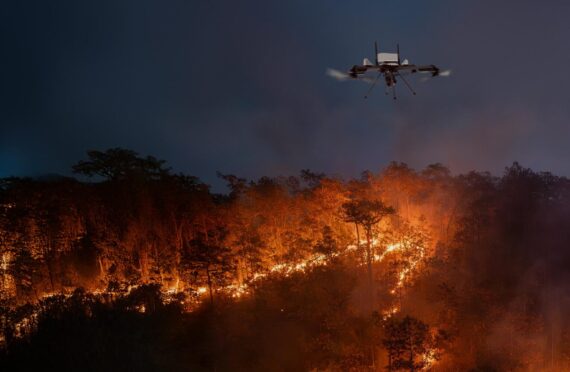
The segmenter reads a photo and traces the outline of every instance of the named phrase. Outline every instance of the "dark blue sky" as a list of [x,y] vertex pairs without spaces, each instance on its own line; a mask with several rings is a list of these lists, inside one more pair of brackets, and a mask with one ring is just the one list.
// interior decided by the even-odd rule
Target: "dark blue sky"
[[[370,1],[146,1],[68,1],[14,1],[4,4],[0,17],[0,35],[3,51],[0,60],[0,176],[68,173],[71,165],[83,157],[86,150],[120,146],[168,160],[175,170],[197,175],[208,183],[216,183],[216,171],[251,177],[296,173],[304,168],[351,176],[365,169],[377,171],[394,159],[418,168],[438,161],[451,167],[453,171],[488,170],[497,173],[514,160],[536,169],[570,176],[570,130],[569,115],[570,51],[568,47],[570,4],[560,1]],[[339,83],[324,75],[327,67],[344,69],[372,55],[373,40],[390,49],[399,41],[403,56],[417,63],[434,63],[453,70],[453,77],[422,83],[413,78],[418,95],[413,97],[400,85],[400,99],[395,102],[383,96],[382,88],[376,90],[370,100],[362,100],[367,87],[358,83]]]

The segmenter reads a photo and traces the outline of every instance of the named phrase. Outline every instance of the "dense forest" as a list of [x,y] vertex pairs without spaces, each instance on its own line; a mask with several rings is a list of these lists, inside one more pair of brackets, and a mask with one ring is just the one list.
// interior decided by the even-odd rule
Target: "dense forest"
[[218,195],[196,177],[175,173],[160,159],[117,148],[92,152],[72,167],[77,177],[0,178],[0,370],[30,370],[36,368],[80,370],[329,371],[553,371],[570,370],[570,180],[544,172],[535,172],[514,162],[500,177],[478,171],[456,176],[439,163],[418,171],[396,162],[377,172],[366,171],[355,180],[304,170],[297,176],[246,180],[234,175],[220,174],[230,191]]

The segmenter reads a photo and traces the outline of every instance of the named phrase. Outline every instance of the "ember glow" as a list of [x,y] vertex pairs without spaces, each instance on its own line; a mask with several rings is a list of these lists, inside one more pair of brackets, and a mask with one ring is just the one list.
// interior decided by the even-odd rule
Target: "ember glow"
[[[565,366],[565,332],[554,338],[555,328],[546,328],[547,322],[563,322],[544,310],[556,305],[552,297],[545,298],[540,285],[556,283],[557,269],[550,267],[551,283],[543,282],[550,261],[541,261],[536,250],[527,250],[528,261],[519,262],[516,270],[503,262],[513,256],[504,225],[525,214],[510,214],[513,203],[529,201],[510,190],[529,178],[548,185],[534,201],[549,208],[563,198],[567,181],[561,178],[555,188],[551,179],[514,165],[501,180],[478,174],[454,177],[438,164],[418,173],[401,164],[393,164],[380,173],[347,181],[305,172],[301,178],[269,179],[247,182],[233,176],[225,176],[232,190],[229,196],[212,195],[198,180],[152,171],[142,179],[112,179],[95,184],[7,181],[1,189],[0,274],[2,281],[1,346],[6,358],[18,347],[46,332],[56,332],[43,339],[54,340],[67,332],[49,328],[54,324],[74,324],[74,332],[90,332],[91,323],[107,329],[106,334],[123,339],[139,335],[127,328],[135,324],[153,334],[145,341],[160,348],[167,344],[191,360],[187,363],[199,369],[203,359],[222,364],[229,370],[242,356],[243,348],[253,343],[258,348],[282,341],[295,363],[292,370],[468,370],[487,363],[509,363],[534,368]],[[187,354],[188,341],[209,351],[207,337],[213,337],[238,354]],[[257,367],[275,362],[278,349],[270,348],[256,359]],[[544,219],[545,226],[533,224],[535,229],[518,233],[542,235],[543,229],[559,227]],[[275,334],[257,333],[269,327],[277,327]],[[548,360],[541,351],[554,350]],[[186,337],[171,339],[180,330]],[[208,335],[204,340],[185,335]],[[529,283],[517,282],[522,274]],[[490,280],[503,277],[498,284]]]

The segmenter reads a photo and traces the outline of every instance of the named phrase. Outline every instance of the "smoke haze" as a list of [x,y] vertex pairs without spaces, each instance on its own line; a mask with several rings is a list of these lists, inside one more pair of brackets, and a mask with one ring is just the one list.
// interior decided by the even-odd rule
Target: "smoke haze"
[[[199,2],[172,1],[167,6],[151,1],[98,2],[94,5],[66,1],[56,3],[33,1],[9,4],[2,15],[2,40],[5,50],[2,67],[0,146],[0,176],[37,174],[47,172],[67,173],[72,162],[90,149],[119,146],[169,159],[175,169],[198,175],[207,182],[216,183],[216,170],[251,177],[295,172],[304,167],[350,176],[368,168],[377,170],[392,160],[405,161],[418,168],[437,161],[450,166],[455,173],[474,169],[498,172],[515,160],[533,168],[569,175],[567,86],[570,52],[566,46],[568,4],[557,1],[547,5],[529,1],[409,2],[397,5],[366,1],[355,3],[307,3],[296,1],[279,4],[255,1],[237,3],[224,1],[206,5]],[[419,94],[413,98],[403,86],[399,86],[399,101],[387,100],[380,85],[369,100],[362,99],[368,86],[349,82],[341,83],[325,75],[326,68],[344,69],[372,55],[373,40],[378,39],[381,49],[391,51],[399,41],[403,56],[416,63],[433,63],[453,70],[452,77],[413,83]]]

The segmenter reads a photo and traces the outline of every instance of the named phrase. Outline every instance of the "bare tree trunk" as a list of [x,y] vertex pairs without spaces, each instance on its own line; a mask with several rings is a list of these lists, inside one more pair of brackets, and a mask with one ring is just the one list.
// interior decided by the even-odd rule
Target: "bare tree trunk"
[[[368,285],[369,305],[369,309],[371,313],[374,311],[374,288],[372,266],[372,258],[371,235],[371,231],[367,228],[365,232],[366,238],[366,253]],[[371,349],[371,353],[372,367],[375,371],[375,347],[372,342]]]
[[177,218],[173,217],[173,222],[175,230],[175,257],[174,270],[176,278],[176,287],[177,293],[180,289],[179,287],[180,279],[180,272],[182,252],[184,246],[183,227],[184,226],[182,220],[179,225],[176,223],[176,219]]
[[51,241],[51,237],[48,232],[48,237],[47,246],[45,250],[44,248],[43,254],[50,282],[51,287],[51,291],[54,292],[55,290],[54,280],[53,275],[53,271],[51,263],[51,255],[53,251],[52,248]]
[[48,257],[46,260],[46,265],[50,282],[52,292],[55,291],[54,280],[53,276],[52,267],[50,263],[50,259]]
[[103,278],[105,270],[104,269],[101,256],[99,254],[98,257],[98,261],[100,273],[100,277]]
[[207,282],[209,290],[210,304],[213,305],[213,293],[212,282],[209,267],[206,269],[207,277]]
[[367,246],[366,247],[367,272],[368,279],[369,293],[370,309],[373,310],[374,308],[374,290],[373,273],[373,269],[372,265],[373,261],[370,231],[367,230],[366,233]]
[[410,368],[410,372],[414,372],[415,370],[414,364],[413,345],[412,340],[411,329],[409,329],[410,334],[409,338],[410,344],[410,353],[409,358]]

